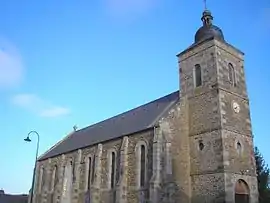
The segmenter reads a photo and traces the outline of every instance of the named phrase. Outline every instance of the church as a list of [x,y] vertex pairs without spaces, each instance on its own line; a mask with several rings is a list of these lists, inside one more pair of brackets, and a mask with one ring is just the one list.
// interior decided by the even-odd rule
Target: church
[[251,125],[249,101],[246,86],[244,66],[244,53],[227,42],[221,29],[213,24],[213,16],[209,10],[205,10],[201,18],[203,25],[196,31],[194,42],[188,48],[177,55],[179,74],[179,90],[148,103],[116,116],[82,129],[75,130],[39,157],[35,173],[34,192],[33,199],[35,203],[203,203],[258,203],[258,194],[256,170],[253,148],[253,137]]

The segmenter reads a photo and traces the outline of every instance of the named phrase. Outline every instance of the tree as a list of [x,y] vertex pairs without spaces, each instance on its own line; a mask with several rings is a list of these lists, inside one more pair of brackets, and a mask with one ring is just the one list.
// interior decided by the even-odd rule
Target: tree
[[259,203],[269,203],[270,201],[270,189],[269,185],[270,181],[270,171],[267,165],[264,160],[263,156],[262,155],[257,147],[255,147],[255,155],[256,167],[258,184],[259,198]]

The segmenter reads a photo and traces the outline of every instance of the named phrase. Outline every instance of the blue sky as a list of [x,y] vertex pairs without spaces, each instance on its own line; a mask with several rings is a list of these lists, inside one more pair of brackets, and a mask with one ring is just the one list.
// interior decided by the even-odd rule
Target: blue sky
[[[0,171],[0,187],[11,193],[26,193],[30,189],[35,153],[35,136],[32,143],[26,143],[22,141],[30,130],[37,130],[41,137],[40,154],[44,152],[50,147],[69,133],[75,124],[81,128],[117,114],[162,96],[178,89],[178,71],[176,54],[186,48],[193,43],[195,31],[202,25],[200,19],[203,7],[203,1],[191,0],[187,1],[179,0],[131,0],[67,1],[1,0],[0,5],[0,109],[1,137],[0,156],[1,160]],[[255,143],[260,149],[268,163],[270,163],[270,153],[267,149],[270,143],[269,124],[270,109],[268,103],[270,99],[269,89],[270,85],[269,49],[270,43],[270,2],[266,0],[255,1],[237,0],[218,1],[208,0],[208,5],[214,16],[214,23],[222,28],[227,41],[245,52],[245,65]]]

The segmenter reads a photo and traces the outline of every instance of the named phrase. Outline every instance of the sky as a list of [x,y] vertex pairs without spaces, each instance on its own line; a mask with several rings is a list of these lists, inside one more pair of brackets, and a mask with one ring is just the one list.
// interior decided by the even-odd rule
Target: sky
[[[204,6],[202,0],[105,0],[93,1],[89,0],[67,1],[0,0],[0,121],[1,125],[0,158],[0,186],[5,192],[15,194],[29,192],[34,164],[37,137],[33,134],[31,144],[23,141],[30,130],[36,130],[40,135],[40,155],[73,130],[73,126],[77,125],[79,129],[163,96],[179,89],[178,68],[176,54],[193,44],[195,31],[202,25],[200,19]],[[270,141],[269,127],[270,123],[269,93],[270,81],[270,51],[270,0],[255,1],[237,0],[218,1],[208,0],[206,5],[212,12],[215,24],[222,28],[226,41],[245,52],[245,68],[251,111],[252,125],[255,145],[259,148],[265,158],[266,162],[270,164],[270,151],[268,150]]]

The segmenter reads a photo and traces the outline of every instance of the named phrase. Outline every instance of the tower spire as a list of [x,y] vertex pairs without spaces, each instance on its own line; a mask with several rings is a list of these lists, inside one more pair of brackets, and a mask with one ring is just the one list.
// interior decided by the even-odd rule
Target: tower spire
[[207,9],[207,0],[203,0],[204,5],[204,9],[203,14],[201,20],[203,21],[203,25],[206,26],[211,26],[212,24],[213,17],[210,11],[210,10]]
[[203,0],[204,6],[204,10],[207,10],[207,1],[205,0]]

